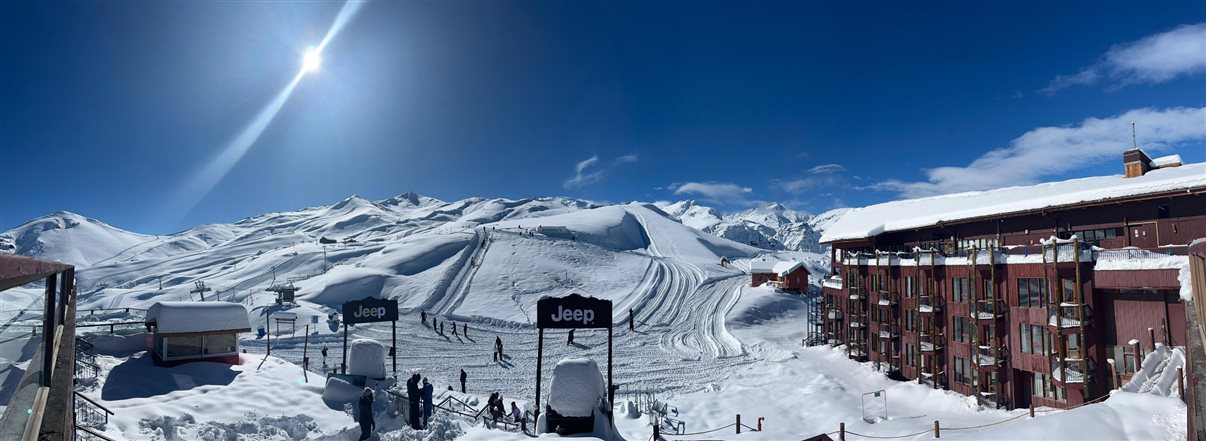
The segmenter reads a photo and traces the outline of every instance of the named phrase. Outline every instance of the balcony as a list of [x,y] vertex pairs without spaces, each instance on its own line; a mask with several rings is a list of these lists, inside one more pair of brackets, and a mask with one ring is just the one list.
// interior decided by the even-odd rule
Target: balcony
[[851,289],[849,295],[849,299],[854,300],[864,300],[868,297],[864,291],[855,289]]
[[1003,359],[997,355],[999,351],[995,350],[990,346],[979,346],[976,351],[975,356],[975,361],[981,370],[993,370],[1002,365],[1003,363]]
[[880,338],[895,338],[899,336],[899,329],[898,325],[894,324],[880,324],[878,334]]
[[918,308],[920,313],[925,314],[931,314],[941,310],[943,301],[941,296],[923,295],[918,297]]
[[970,312],[971,317],[978,320],[990,320],[1003,318],[1006,310],[1005,304],[1001,301],[985,300],[977,300],[974,307]]
[[[1092,316],[1092,308],[1087,305],[1071,303],[1062,303],[1058,306],[1048,307],[1049,320],[1048,326],[1062,329],[1071,328],[1078,328],[1083,325],[1087,326],[1091,324]],[[1082,316],[1079,312],[1083,314],[1083,323]]]
[[885,292],[881,292],[877,304],[880,306],[889,306],[896,305],[898,302],[896,296],[892,294]]
[[856,318],[852,318],[852,320],[849,325],[852,328],[862,328],[866,327],[866,323],[865,323],[861,321]]
[[828,310],[827,315],[827,319],[832,320],[837,320],[839,321],[843,319],[843,314],[841,310],[836,308]]
[[926,354],[932,354],[937,351],[941,350],[944,339],[940,336],[934,336],[924,333],[919,336],[919,348],[921,353]]
[[1051,356],[1050,361],[1051,365],[1052,379],[1062,384],[1067,387],[1084,387],[1085,383],[1091,380],[1095,372],[1095,363],[1090,359],[1075,359],[1069,358],[1065,359],[1061,367],[1059,358]]

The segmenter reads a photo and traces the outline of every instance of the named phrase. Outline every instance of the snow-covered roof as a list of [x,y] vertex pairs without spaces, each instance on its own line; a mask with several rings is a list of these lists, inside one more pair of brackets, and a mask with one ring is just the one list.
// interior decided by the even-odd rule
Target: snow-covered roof
[[820,242],[825,243],[866,238],[886,232],[926,227],[942,222],[965,220],[988,216],[1067,206],[1090,202],[1102,201],[1182,190],[1206,188],[1206,162],[1153,170],[1142,176],[1127,178],[1117,175],[1083,178],[1041,184],[953,194],[883,203],[850,210],[844,213],[823,233]]
[[756,260],[750,260],[750,269],[751,273],[769,273],[774,272],[774,268],[778,261],[760,259]]
[[803,263],[798,261],[782,261],[775,264],[772,268],[772,272],[776,273],[779,276],[784,276],[803,266]]
[[151,305],[146,314],[146,323],[156,322],[157,333],[163,334],[217,332],[220,331],[235,331],[246,332],[250,331],[250,325],[246,308],[242,304],[227,302],[176,302],[162,301]]

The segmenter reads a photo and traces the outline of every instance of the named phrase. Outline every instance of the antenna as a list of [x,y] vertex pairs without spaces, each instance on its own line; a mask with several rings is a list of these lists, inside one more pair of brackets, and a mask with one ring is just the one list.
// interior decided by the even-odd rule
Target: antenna
[[1136,127],[1136,123],[1135,122],[1131,122],[1132,128],[1133,148],[1137,149]]

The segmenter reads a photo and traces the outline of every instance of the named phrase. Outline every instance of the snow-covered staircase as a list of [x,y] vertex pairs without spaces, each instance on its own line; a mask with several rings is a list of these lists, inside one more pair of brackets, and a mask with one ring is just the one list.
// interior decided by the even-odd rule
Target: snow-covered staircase
[[1178,367],[1183,369],[1185,362],[1184,347],[1170,348],[1157,342],[1155,351],[1148,354],[1144,359],[1140,369],[1122,389],[1127,392],[1148,393],[1163,396],[1177,396],[1176,384],[1178,379]]

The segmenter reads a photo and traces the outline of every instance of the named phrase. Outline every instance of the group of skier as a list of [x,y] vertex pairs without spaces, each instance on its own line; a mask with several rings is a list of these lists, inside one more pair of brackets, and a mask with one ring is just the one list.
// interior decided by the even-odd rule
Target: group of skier
[[[444,323],[438,321],[438,318],[432,316],[431,328],[440,335],[445,335],[445,330]],[[468,339],[468,327],[466,323],[462,323],[460,335]],[[458,336],[457,325],[454,321],[451,324],[451,329],[453,336]],[[421,322],[426,325],[427,322],[427,313],[423,310],[421,313]]]

